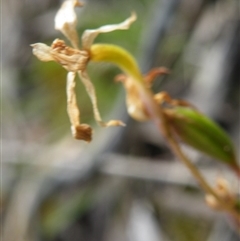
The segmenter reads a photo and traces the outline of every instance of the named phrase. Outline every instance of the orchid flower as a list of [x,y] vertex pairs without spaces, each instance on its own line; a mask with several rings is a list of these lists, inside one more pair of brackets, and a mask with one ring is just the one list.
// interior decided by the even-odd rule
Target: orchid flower
[[172,99],[165,91],[154,95],[150,88],[152,82],[157,75],[162,74],[167,74],[168,70],[164,67],[151,70],[146,76],[142,75],[137,63],[132,55],[122,48],[118,46],[110,44],[94,44],[95,38],[101,33],[106,33],[111,31],[128,29],[132,23],[136,20],[136,14],[133,12],[129,18],[118,24],[107,25],[94,29],[84,31],[81,38],[82,47],[79,47],[79,38],[76,30],[77,20],[75,11],[75,7],[83,5],[76,0],[66,0],[57,13],[55,19],[55,28],[63,33],[70,42],[72,47],[66,45],[64,41],[59,39],[54,40],[51,46],[41,43],[32,44],[33,54],[43,61],[54,61],[60,64],[68,71],[67,78],[67,109],[71,125],[72,134],[75,138],[90,142],[92,138],[92,129],[89,125],[80,123],[80,112],[77,103],[75,90],[76,80],[76,73],[80,77],[92,102],[94,117],[96,121],[99,125],[104,127],[113,126],[124,126],[125,124],[119,120],[111,120],[107,122],[102,121],[97,104],[97,99],[95,89],[87,73],[86,68],[89,61],[98,62],[109,62],[114,64],[121,68],[124,73],[115,79],[122,82],[127,94],[126,99],[127,109],[130,116],[139,121],[152,120],[168,141],[171,140],[172,136],[203,152],[228,164],[240,173],[240,169],[237,164],[234,149],[231,141],[221,128],[205,116],[199,112],[191,105],[185,101]]
[[125,72],[125,77],[121,79],[127,92],[127,100],[126,98],[128,113],[137,120],[142,121],[149,120],[151,115],[153,119],[158,120],[158,104],[154,99],[152,94],[148,86],[152,79],[157,75],[158,71],[150,72],[148,76],[144,77],[141,73],[135,59],[125,50],[115,45],[107,44],[93,44],[96,37],[101,33],[105,33],[117,30],[124,30],[129,28],[132,23],[136,20],[136,14],[133,12],[129,18],[118,24],[106,25],[96,29],[86,30],[83,32],[81,40],[82,44],[81,48],[78,47],[79,43],[78,35],[76,29],[77,19],[74,8],[83,4],[75,0],[66,0],[57,13],[55,19],[55,28],[61,31],[71,43],[72,47],[67,46],[63,40],[58,39],[54,40],[51,46],[41,43],[32,44],[33,50],[33,54],[37,56],[41,61],[54,61],[60,64],[69,72],[67,76],[67,108],[73,136],[77,139],[81,139],[90,142],[92,137],[92,130],[89,125],[80,123],[80,112],[77,103],[75,91],[75,78],[77,72],[88,93],[92,103],[94,116],[98,124],[104,127],[113,126],[124,126],[125,124],[118,120],[111,120],[107,122],[103,122],[98,109],[95,89],[87,73],[86,68],[89,61],[100,62],[110,62],[116,64]]
[[[68,71],[67,80],[67,109],[71,124],[72,133],[75,138],[87,141],[91,141],[92,135],[92,130],[89,125],[80,123],[80,112],[77,103],[75,91],[75,84],[76,86],[75,78],[77,73],[82,81],[90,97],[93,107],[94,117],[98,124],[102,126],[124,126],[125,124],[118,120],[111,120],[108,122],[103,122],[98,109],[95,89],[87,73],[86,68],[89,61],[92,60],[98,61],[98,57],[92,49],[93,42],[99,33],[105,33],[117,30],[121,30],[128,29],[132,23],[136,20],[136,14],[132,13],[130,17],[121,23],[110,25],[106,25],[94,30],[85,30],[82,36],[82,48],[78,48],[79,42],[78,34],[76,30],[77,20],[76,14],[73,8],[84,5],[82,3],[75,0],[66,0],[62,5],[55,17],[55,29],[60,30],[71,43],[72,47],[66,45],[64,41],[59,39],[54,40],[51,46],[41,43],[32,44],[33,50],[33,54],[37,56],[42,61],[54,61],[60,64]],[[95,48],[97,52],[100,49]],[[101,51],[101,55],[105,52]]]

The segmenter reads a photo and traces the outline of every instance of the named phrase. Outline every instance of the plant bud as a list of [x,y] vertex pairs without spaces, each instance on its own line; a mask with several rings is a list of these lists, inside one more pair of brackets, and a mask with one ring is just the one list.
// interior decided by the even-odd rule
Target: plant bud
[[174,108],[165,109],[164,112],[172,130],[182,141],[198,150],[203,152],[208,155],[221,161],[233,167],[237,166],[236,158],[232,142],[226,133],[215,123],[207,117],[193,108],[185,107],[172,107]]

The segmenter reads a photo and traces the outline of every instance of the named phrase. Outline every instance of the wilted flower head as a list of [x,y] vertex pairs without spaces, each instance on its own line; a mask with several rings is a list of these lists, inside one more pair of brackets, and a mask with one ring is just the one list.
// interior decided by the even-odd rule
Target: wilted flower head
[[86,71],[86,67],[91,58],[91,47],[95,38],[96,38],[98,34],[123,29],[128,29],[132,22],[136,21],[136,16],[133,12],[130,17],[120,24],[106,25],[94,30],[85,30],[82,36],[82,48],[79,49],[79,38],[76,30],[77,20],[76,14],[74,8],[83,5],[81,2],[74,0],[66,0],[62,5],[55,17],[55,28],[63,33],[71,43],[73,47],[67,46],[63,40],[58,39],[54,40],[51,46],[41,43],[32,44],[33,50],[33,54],[37,56],[42,61],[55,61],[61,65],[69,72],[67,76],[67,104],[68,114],[72,125],[71,127],[73,136],[78,139],[82,139],[86,141],[91,141],[92,135],[92,130],[90,126],[85,124],[80,124],[80,112],[77,103],[75,91],[75,77],[77,72],[85,87],[91,100],[93,107],[94,116],[98,124],[102,126],[124,126],[124,123],[118,120],[111,120],[106,123],[102,121],[100,114],[98,110],[96,94],[95,89]]
[[32,44],[33,50],[33,54],[37,56],[40,60],[46,62],[50,61],[54,61],[58,63],[64,67],[67,71],[72,72],[76,72],[80,70],[84,70],[85,69],[89,59],[89,55],[87,51],[78,49],[72,48],[66,45],[64,41],[59,39],[55,39],[50,47],[44,44],[40,43]]

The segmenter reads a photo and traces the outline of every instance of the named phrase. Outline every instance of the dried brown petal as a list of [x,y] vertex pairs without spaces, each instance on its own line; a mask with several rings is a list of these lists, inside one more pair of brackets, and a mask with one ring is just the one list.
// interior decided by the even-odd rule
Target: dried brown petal
[[51,54],[51,47],[47,46],[46,44],[40,43],[34,43],[36,44],[32,44],[29,46],[33,47],[33,53],[36,57],[42,61],[46,62],[54,60],[54,59]]
[[81,50],[76,49],[66,46],[65,42],[62,40],[56,39],[53,43],[51,47],[52,48],[51,53],[55,61],[62,65],[64,68],[71,72],[76,72],[79,70],[85,70],[89,57],[88,52]]
[[134,119],[138,121],[145,121],[149,119],[149,116],[146,111],[142,100],[140,96],[140,93],[136,83],[132,80],[130,76],[127,76],[123,74],[116,76],[116,81],[121,81],[123,84],[126,90],[126,102],[128,114]]
[[75,126],[79,125],[80,123],[80,113],[79,109],[77,105],[77,101],[75,92],[75,88],[76,84],[75,79],[76,74],[72,72],[69,72],[67,76],[67,109],[70,119],[71,124]]
[[149,71],[144,77],[144,81],[145,80],[147,85],[149,86],[147,87],[151,87],[153,82],[154,82],[155,78],[162,75],[165,75],[170,73],[169,69],[168,69],[164,67],[157,67],[159,68],[154,68]]
[[83,83],[90,98],[92,103],[94,115],[94,117],[98,124],[103,127],[114,126],[124,126],[126,125],[122,122],[118,120],[111,120],[108,122],[103,122],[99,112],[98,107],[96,93],[94,86],[91,81],[86,72],[84,71],[78,71],[79,76]]
[[81,139],[87,141],[87,142],[91,141],[92,134],[92,130],[90,126],[85,124],[80,124],[80,111],[77,104],[77,100],[75,90],[75,86],[76,84],[75,79],[76,73],[72,72],[69,72],[67,76],[67,110],[71,124],[71,128],[73,136],[77,139]]
[[40,60],[45,61],[55,61],[59,63],[61,65],[67,70],[71,72],[76,72],[80,70],[85,70],[87,64],[89,60],[89,55],[87,51],[75,49],[70,47],[66,45],[64,41],[59,39],[55,39],[51,46],[51,47],[41,43],[32,44],[33,50],[33,54],[37,56]]
[[79,43],[78,35],[76,29],[77,21],[77,17],[75,12],[74,9],[76,6],[80,6],[84,5],[80,2],[75,0],[66,0],[68,1],[64,1],[61,7],[57,13],[55,17],[55,29],[60,30],[70,41],[74,48],[78,48],[78,41]]
[[94,40],[100,33],[104,33],[111,32],[117,30],[124,30],[129,28],[131,24],[135,21],[137,17],[135,12],[132,12],[130,17],[124,21],[118,24],[106,25],[96,29],[89,30],[85,30],[82,36],[82,45],[83,49],[89,49],[91,45],[92,45]]

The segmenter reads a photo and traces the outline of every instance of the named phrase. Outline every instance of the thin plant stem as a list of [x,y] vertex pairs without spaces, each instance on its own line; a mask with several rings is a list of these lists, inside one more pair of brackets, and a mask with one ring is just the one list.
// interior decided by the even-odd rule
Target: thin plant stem
[[187,167],[198,182],[201,187],[205,192],[214,196],[217,200],[223,209],[227,211],[233,215],[236,219],[236,220],[240,220],[240,214],[235,210],[233,206],[228,204],[222,200],[222,199],[208,183],[203,176],[196,167],[186,156],[182,151],[178,143],[173,136],[169,126],[163,112],[161,108],[160,109],[159,114],[159,118],[160,120],[161,118],[161,125],[159,125],[159,120],[158,120],[156,124],[157,124],[159,130],[163,134],[171,149],[178,159]]

